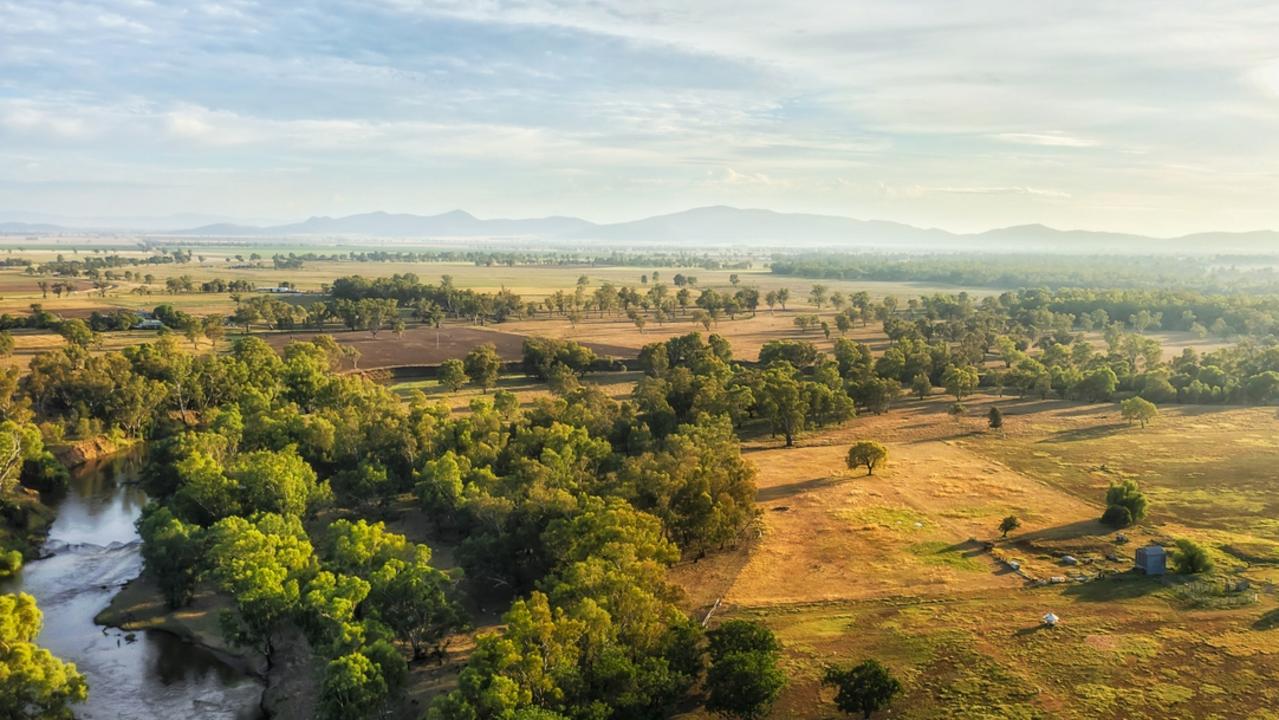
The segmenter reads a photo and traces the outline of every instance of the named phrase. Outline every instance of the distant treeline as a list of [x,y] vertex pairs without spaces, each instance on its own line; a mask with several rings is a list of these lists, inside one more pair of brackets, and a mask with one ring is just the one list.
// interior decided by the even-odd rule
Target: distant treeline
[[417,308],[423,316],[430,314],[432,308],[438,308],[447,315],[466,318],[473,322],[489,321],[501,322],[523,310],[525,305],[519,296],[505,289],[495,293],[484,293],[454,287],[450,276],[444,275],[439,285],[421,283],[415,274],[407,273],[390,277],[368,278],[356,275],[336,279],[328,291],[335,303],[354,303],[371,300],[390,300],[400,307]]
[[900,254],[801,254],[775,257],[770,268],[774,274],[824,279],[924,282],[1012,289],[1025,287],[1158,288],[1176,287],[1208,292],[1279,292],[1279,275],[1273,266],[1279,259],[1247,256],[1083,256],[1015,254],[914,255]]
[[483,267],[504,266],[573,266],[592,267],[615,266],[642,267],[691,267],[705,269],[746,269],[752,266],[750,259],[736,256],[686,253],[631,253],[615,252],[599,255],[564,252],[474,251],[451,250],[424,250],[420,251],[380,251],[337,253],[289,253],[276,256],[277,264],[284,258],[301,262],[397,262],[401,263],[464,262]]
[[145,257],[127,257],[118,255],[91,256],[69,259],[60,254],[53,260],[37,264],[20,260],[5,263],[9,265],[25,265],[27,274],[32,275],[51,275],[63,277],[87,277],[94,278],[117,268],[183,263],[191,261],[191,254],[187,251],[178,250],[168,254],[158,254]]
[[1225,294],[1208,294],[1187,290],[1102,290],[1068,289],[1053,292],[1032,289],[1016,293],[1017,303],[1025,310],[1043,310],[1075,316],[1078,327],[1086,329],[1102,329],[1111,321],[1123,322],[1139,332],[1158,329],[1187,331],[1203,336],[1210,333],[1222,338],[1244,335],[1259,337],[1279,334],[1279,295]]
[[[865,293],[857,293],[835,319],[841,335],[856,324],[877,320],[892,343],[876,358],[866,345],[836,336],[833,355],[859,408],[884,412],[906,385],[922,398],[939,385],[960,400],[982,385],[995,391],[1103,403],[1124,395],[1138,395],[1151,402],[1269,404],[1279,400],[1279,354],[1273,300],[1258,301],[1250,296],[1215,297],[1155,291],[1048,291],[1040,289],[1009,292],[976,300],[966,293],[911,298],[902,307],[893,296],[872,303]],[[1233,333],[1230,322],[1253,326],[1256,331],[1233,346],[1200,354],[1188,348],[1172,361],[1165,361],[1161,341],[1144,333],[1163,327],[1188,327],[1198,334],[1207,334],[1195,311],[1213,318],[1211,326],[1224,333]],[[768,344],[759,359],[765,365],[769,355],[784,352],[798,368],[812,365],[818,353],[810,343],[789,339]],[[1100,332],[1104,348],[1087,332]]]
[[[711,270],[738,270],[753,267],[751,258],[734,254],[654,253],[632,253],[614,252],[598,255],[569,252],[546,252],[424,250],[420,251],[380,251],[337,253],[277,253],[271,256],[272,267],[277,270],[301,269],[308,262],[419,263],[470,263],[480,267],[553,266],[592,267],[624,266],[629,267],[683,267]],[[194,259],[205,262],[205,255],[194,255],[190,249],[168,249],[147,247],[154,254],[144,257],[134,257],[112,254],[69,258],[60,254],[53,260],[40,263],[22,257],[10,257],[0,261],[0,267],[25,267],[28,275],[114,279],[116,269],[142,266],[189,263]],[[223,261],[240,263],[237,267],[263,267],[261,254],[227,256]]]

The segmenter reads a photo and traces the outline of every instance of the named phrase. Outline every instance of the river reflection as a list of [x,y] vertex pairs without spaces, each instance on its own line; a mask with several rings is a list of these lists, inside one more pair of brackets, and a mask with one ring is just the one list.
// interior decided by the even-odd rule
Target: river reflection
[[262,716],[258,706],[262,686],[209,653],[164,632],[139,632],[131,642],[124,632],[95,625],[92,618],[107,605],[121,585],[141,572],[140,544],[134,524],[147,500],[139,488],[127,481],[136,476],[138,458],[126,456],[76,472],[64,497],[52,500],[58,514],[44,547],[47,558],[30,563],[2,588],[5,592],[24,591],[35,596],[46,620],[39,641],[57,655],[76,664],[89,681],[89,700],[76,708],[76,717],[89,719],[168,720],[176,718],[256,720]]

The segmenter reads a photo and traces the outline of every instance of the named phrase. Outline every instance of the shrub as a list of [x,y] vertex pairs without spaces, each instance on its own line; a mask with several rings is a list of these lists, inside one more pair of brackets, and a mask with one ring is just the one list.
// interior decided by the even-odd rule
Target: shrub
[[1214,564],[1206,549],[1193,541],[1188,539],[1181,539],[1176,541],[1177,549],[1173,554],[1173,561],[1174,567],[1179,574],[1196,574],[1210,572]]
[[988,426],[992,429],[1001,429],[1004,421],[1002,412],[996,407],[992,406],[987,416],[988,418]]
[[64,491],[67,487],[70,478],[70,474],[66,467],[60,462],[49,451],[43,451],[36,457],[25,460],[21,469],[20,479],[23,484],[42,493],[56,493]]
[[1123,528],[1132,525],[1133,521],[1132,515],[1128,508],[1121,505],[1111,505],[1106,508],[1101,518],[1102,523],[1115,528]]
[[10,551],[0,552],[0,578],[8,577],[19,571],[23,564],[23,557],[22,553],[16,550],[8,550]]
[[[1108,489],[1106,495],[1107,510],[1102,517],[1102,521],[1114,527],[1124,527],[1143,520],[1147,513],[1148,501],[1134,480],[1128,479],[1120,483],[1111,485]],[[1112,509],[1119,506],[1128,512],[1126,516]]]

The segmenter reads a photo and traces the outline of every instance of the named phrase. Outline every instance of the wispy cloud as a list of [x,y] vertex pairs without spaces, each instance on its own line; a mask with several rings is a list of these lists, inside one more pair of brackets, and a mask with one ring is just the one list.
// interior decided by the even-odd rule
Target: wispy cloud
[[1071,198],[1071,194],[1057,190],[1020,186],[1013,187],[921,187],[920,191],[924,193],[970,194],[983,195],[1019,195],[1061,199]]
[[1004,142],[1051,147],[1084,148],[1097,146],[1101,143],[1091,139],[1073,136],[1067,133],[1051,131],[1047,132],[1018,132],[998,133],[993,137]]
[[888,196],[899,198],[919,198],[937,194],[946,195],[1016,196],[1023,196],[1050,199],[1068,199],[1072,197],[1070,193],[1053,189],[1023,186],[940,186],[912,185],[900,187],[883,185],[882,190]]
[[[143,214],[179,202],[196,211],[272,215],[373,209],[436,210],[463,205],[484,213],[573,212],[608,219],[720,201],[869,216],[964,228],[1035,221],[1158,232],[1279,223],[1279,178],[1255,170],[1279,163],[1279,63],[1274,46],[1279,20],[1272,3],[1250,0],[1209,7],[1189,0],[1041,4],[1005,0],[797,1],[785,7],[763,0],[649,0],[378,0],[356,5],[335,0],[224,0],[199,4],[120,0],[39,3],[0,0],[0,145],[22,147],[39,169],[0,168],[0,180],[33,186],[18,199],[51,212],[86,203]],[[158,179],[173,186],[172,194],[132,192],[130,183]],[[63,191],[74,178],[99,189],[93,194]],[[289,168],[290,183],[270,182],[275,168]]]

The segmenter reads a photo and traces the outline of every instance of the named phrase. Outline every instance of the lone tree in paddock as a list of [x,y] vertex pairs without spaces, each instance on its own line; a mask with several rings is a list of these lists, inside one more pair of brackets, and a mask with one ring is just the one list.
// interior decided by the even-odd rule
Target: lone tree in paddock
[[853,716],[859,714],[865,719],[871,718],[872,714],[888,706],[892,699],[901,692],[902,686],[889,670],[877,661],[870,659],[855,666],[846,668],[831,667],[826,670],[822,680],[824,686],[836,688],[837,693],[835,699],[836,708]]
[[1139,396],[1135,396],[1122,401],[1120,405],[1122,418],[1130,425],[1135,421],[1143,428],[1158,415],[1158,410],[1155,404]]
[[1018,528],[1022,525],[1020,521],[1016,516],[1011,515],[1004,518],[999,525],[999,529],[1001,532],[1001,537],[1006,538],[1009,532]]
[[885,463],[888,457],[888,452],[885,446],[880,443],[872,441],[859,441],[850,448],[847,457],[847,465],[850,470],[863,466],[867,468],[867,475],[873,475],[875,468]]

